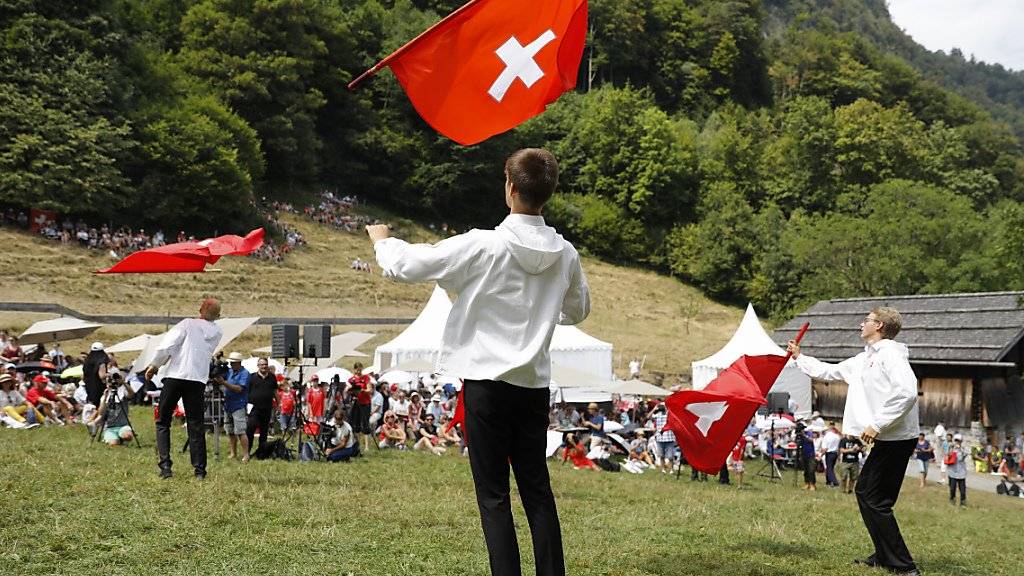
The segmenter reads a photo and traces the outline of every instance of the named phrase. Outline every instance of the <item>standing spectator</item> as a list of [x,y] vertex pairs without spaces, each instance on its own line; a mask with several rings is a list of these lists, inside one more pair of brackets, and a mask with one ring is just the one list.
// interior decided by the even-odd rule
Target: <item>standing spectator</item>
[[374,393],[371,399],[370,415],[368,421],[371,430],[375,431],[382,422],[383,414],[388,410],[387,401],[387,397],[389,390],[386,383],[381,382],[376,385]]
[[262,454],[270,435],[270,424],[273,412],[273,404],[277,388],[277,382],[276,375],[270,370],[267,358],[260,357],[257,361],[257,371],[248,377],[249,403],[253,406],[248,415],[245,432],[247,437],[249,446],[252,446],[255,433],[257,429],[261,432],[257,450]]
[[803,490],[816,491],[816,468],[817,462],[815,457],[814,440],[811,432],[805,429],[802,425],[798,425],[796,429],[796,440],[799,452],[801,466],[803,471],[804,481]]
[[1010,476],[1015,476],[1018,468],[1020,459],[1015,440],[1010,434],[1007,434],[1005,443],[1003,449],[1003,459],[1010,474]]
[[640,363],[635,357],[628,363],[630,377],[631,379],[639,377],[640,373]]
[[87,402],[95,406],[99,405],[104,388],[110,361],[102,343],[97,341],[91,344],[90,350],[83,363],[83,375],[87,396]]
[[651,418],[655,432],[653,437],[657,444],[656,458],[662,469],[662,472],[666,474],[671,473],[673,463],[676,453],[676,440],[673,431],[665,429],[668,417],[667,409],[664,403],[659,403],[655,408],[652,414]]
[[353,366],[353,374],[347,382],[355,391],[355,401],[352,406],[351,426],[356,437],[356,442],[359,443],[359,435],[364,436],[364,450],[369,450],[370,436],[372,432],[369,421],[372,401],[372,388],[370,376],[363,373],[363,365],[357,361]]
[[825,432],[821,443],[824,460],[827,486],[834,487],[840,486],[835,474],[835,466],[838,459],[838,452],[841,436],[837,430],[835,422],[830,422]]
[[164,335],[158,346],[152,365],[147,368],[146,378],[150,381],[160,365],[169,361],[159,402],[156,428],[158,460],[161,478],[170,478],[172,474],[172,461],[170,455],[170,424],[178,402],[182,399],[188,428],[190,455],[195,477],[200,480],[205,479],[207,459],[204,419],[204,390],[210,375],[210,365],[216,348],[222,337],[222,329],[214,322],[220,317],[221,309],[220,302],[212,297],[202,301],[198,318],[185,318]]
[[0,360],[10,363],[19,363],[23,361],[23,353],[18,343],[18,338],[13,335],[9,337],[7,344],[0,352]]
[[314,373],[310,380],[311,386],[307,392],[306,404],[305,408],[307,421],[318,423],[323,422],[323,418],[326,393],[325,387],[327,383],[320,380]]
[[295,413],[296,395],[289,382],[285,378],[280,382],[277,394],[277,401],[279,412],[279,422],[282,433],[296,429],[296,418]]
[[745,436],[741,436],[734,448],[729,454],[727,458],[727,465],[737,477],[737,484],[738,488],[743,488],[743,477],[745,469],[743,461],[746,442]]
[[926,438],[923,432],[919,434],[915,450],[915,458],[917,462],[920,475],[920,487],[924,488],[926,485],[929,463],[934,459],[934,450],[931,444]]
[[954,441],[954,434],[947,432],[944,438],[940,442],[939,446],[940,450],[939,455],[940,459],[940,477],[939,484],[947,484],[947,470],[946,457],[949,451],[953,447]]
[[962,446],[962,438],[960,434],[956,434],[953,438],[953,443],[946,455],[947,473],[949,480],[949,500],[950,504],[955,504],[955,499],[957,488],[960,493],[960,498],[959,502],[960,506],[966,506],[966,484],[968,453]]
[[846,434],[841,440],[839,445],[840,461],[837,466],[838,475],[841,482],[841,486],[845,493],[852,493],[856,484],[859,475],[860,465],[860,457],[862,452],[863,446],[862,442],[855,436],[851,434]]
[[249,388],[250,374],[242,365],[242,354],[233,351],[229,356],[229,369],[225,383],[224,414],[225,421],[224,428],[230,440],[229,457],[234,460],[237,456],[237,444],[241,441],[242,449],[242,462],[249,462],[249,457],[251,440],[246,436],[246,428],[247,418],[246,411],[249,400]]

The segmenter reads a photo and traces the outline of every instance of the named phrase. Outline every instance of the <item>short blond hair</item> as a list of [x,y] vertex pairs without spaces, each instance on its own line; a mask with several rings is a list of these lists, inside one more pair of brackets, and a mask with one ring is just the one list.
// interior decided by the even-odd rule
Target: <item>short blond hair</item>
[[871,310],[871,313],[875,315],[876,319],[883,324],[881,331],[884,338],[889,339],[893,339],[900,331],[902,327],[902,319],[900,314],[895,308],[889,307],[878,307]]

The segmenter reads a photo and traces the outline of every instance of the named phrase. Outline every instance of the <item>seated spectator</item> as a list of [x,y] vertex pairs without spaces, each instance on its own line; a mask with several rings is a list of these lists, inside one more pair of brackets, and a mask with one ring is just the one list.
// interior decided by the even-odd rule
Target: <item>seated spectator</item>
[[21,393],[14,378],[7,374],[0,374],[0,415],[3,419],[4,423],[12,427],[19,428],[38,425],[44,422],[44,415],[33,407]]
[[325,453],[328,461],[333,462],[348,462],[352,456],[359,456],[359,445],[355,439],[352,428],[345,420],[345,410],[339,405],[334,412],[332,424],[334,426],[335,434],[333,441],[333,446],[326,448]]
[[379,446],[381,449],[390,448],[405,449],[407,437],[403,425],[392,410],[387,410],[384,415],[384,419],[379,437],[380,441]]
[[566,447],[563,451],[563,465],[566,461],[572,459],[573,469],[587,469],[600,470],[598,466],[586,456],[587,452],[582,443],[577,443]]
[[[62,425],[72,421],[71,408],[69,403],[49,389],[50,380],[42,375],[38,375],[33,378],[33,386],[29,390],[26,396],[27,401],[42,413],[48,421]],[[62,418],[58,417],[58,413]]]
[[24,361],[24,354],[18,344],[18,338],[14,335],[10,336],[6,347],[0,350],[0,361],[11,363],[20,363]]
[[435,424],[434,416],[428,413],[423,419],[416,432],[417,441],[414,445],[414,449],[429,451],[438,456],[444,454],[446,450],[443,446],[443,440],[438,434]]
[[642,462],[649,467],[654,467],[654,460],[648,449],[648,442],[642,430],[635,431],[635,439],[631,441],[629,445],[630,451],[629,458],[638,462]]

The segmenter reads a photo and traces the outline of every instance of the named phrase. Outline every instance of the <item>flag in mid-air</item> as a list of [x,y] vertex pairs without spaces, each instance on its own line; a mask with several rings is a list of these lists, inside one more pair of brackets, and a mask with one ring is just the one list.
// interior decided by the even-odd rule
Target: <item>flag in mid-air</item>
[[[665,427],[672,430],[687,462],[695,469],[710,474],[718,473],[759,406],[767,403],[765,398],[790,358],[788,354],[784,356],[776,355],[742,356],[722,372],[702,390],[687,390],[676,392],[665,400],[669,418]],[[798,343],[808,327],[805,323],[796,339]]]
[[471,145],[508,130],[543,111],[563,93],[575,87],[587,33],[587,0],[472,0],[446,18],[380,62],[349,85],[350,89],[385,66],[391,68],[421,117],[440,133],[463,145]]
[[206,264],[214,264],[224,255],[247,255],[263,246],[265,232],[263,228],[252,231],[244,237],[233,235],[225,235],[200,241],[181,242],[138,251],[129,255],[108,269],[96,271],[101,274],[124,273],[191,273],[204,272]]

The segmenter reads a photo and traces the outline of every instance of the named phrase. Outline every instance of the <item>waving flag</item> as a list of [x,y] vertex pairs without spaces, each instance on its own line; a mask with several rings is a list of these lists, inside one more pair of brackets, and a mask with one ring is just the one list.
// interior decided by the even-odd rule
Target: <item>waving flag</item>
[[[687,390],[674,393],[665,400],[669,415],[666,427],[672,430],[688,463],[696,469],[709,474],[717,474],[759,406],[766,404],[765,398],[790,358],[788,354],[784,356],[772,355],[750,356],[744,355],[723,371],[703,391]],[[796,339],[798,343],[809,326],[805,323]]]
[[350,89],[386,66],[391,68],[422,118],[439,132],[463,145],[472,145],[512,128],[540,113],[563,93],[575,87],[587,32],[587,0],[472,0],[446,18],[383,60],[348,85]]
[[247,236],[225,235],[197,242],[181,242],[139,251],[129,255],[108,269],[96,271],[101,274],[122,273],[191,273],[204,272],[206,264],[214,264],[224,255],[246,255],[263,246],[265,231],[261,228],[250,232]]

